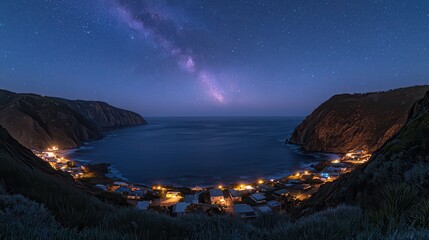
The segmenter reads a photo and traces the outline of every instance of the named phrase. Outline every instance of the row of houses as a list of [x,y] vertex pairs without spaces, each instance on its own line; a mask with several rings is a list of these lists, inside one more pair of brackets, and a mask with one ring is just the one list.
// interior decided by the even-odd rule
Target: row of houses
[[[357,151],[349,154],[338,160],[333,160],[325,166],[321,171],[315,172],[307,171],[299,172],[295,174],[278,181],[271,180],[267,182],[260,180],[252,185],[242,185],[232,188],[225,188],[221,187],[208,190],[210,200],[209,205],[221,207],[225,209],[230,209],[230,213],[235,216],[241,218],[251,218],[263,213],[276,212],[280,212],[282,199],[290,195],[302,200],[308,197],[317,190],[320,185],[335,179],[352,167],[351,160],[355,164],[367,161],[371,155],[363,151]],[[180,215],[186,213],[189,206],[194,205],[204,205],[208,207],[205,203],[199,203],[199,194],[194,195],[185,195],[183,199],[173,205],[172,213]],[[180,192],[167,192],[166,198],[175,198],[181,196]],[[199,189],[200,193],[206,191],[203,189]]]
[[230,209],[230,213],[235,216],[241,218],[252,218],[260,214],[272,212],[281,212],[281,203],[278,201],[289,192],[285,189],[277,189],[272,182],[272,186],[264,184],[258,184],[251,187],[242,187],[223,189],[212,189],[209,191],[210,197],[210,203],[213,205],[219,205]]

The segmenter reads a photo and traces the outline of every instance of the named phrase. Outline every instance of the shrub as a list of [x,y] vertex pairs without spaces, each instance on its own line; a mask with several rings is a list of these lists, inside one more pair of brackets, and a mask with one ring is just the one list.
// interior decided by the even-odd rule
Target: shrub
[[113,229],[119,233],[128,234],[133,234],[144,239],[182,239],[190,234],[191,228],[177,218],[174,218],[154,212],[148,211],[139,211],[129,208],[122,208],[114,211],[105,218],[100,225],[100,229]]
[[390,232],[402,226],[405,226],[408,220],[411,213],[411,209],[415,206],[418,201],[418,194],[419,192],[417,188],[401,183],[402,184],[391,185],[387,185],[382,192],[379,206],[371,214],[372,218],[377,226],[384,232]]
[[60,224],[56,222],[52,215],[41,205],[28,200],[22,196],[18,195],[11,195],[0,193],[0,237],[3,234],[4,239],[47,239],[60,228]]
[[192,230],[191,232],[190,239],[212,240],[223,239],[245,240],[250,239],[264,239],[263,235],[247,221],[238,219],[223,215],[209,217],[205,215],[188,215],[190,216],[185,216],[179,219],[187,225],[192,226]]
[[273,231],[270,237],[273,239],[346,239],[354,236],[363,228],[364,217],[362,211],[359,207],[341,206],[334,209],[329,209],[301,219],[292,224],[279,225],[277,231]]
[[420,202],[413,210],[412,215],[412,219],[415,226],[425,228],[429,228],[429,199],[424,199],[420,201]]

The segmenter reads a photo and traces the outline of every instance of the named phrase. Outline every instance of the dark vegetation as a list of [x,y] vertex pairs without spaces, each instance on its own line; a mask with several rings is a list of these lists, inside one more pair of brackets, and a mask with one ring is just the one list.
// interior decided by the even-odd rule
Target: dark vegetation
[[[262,215],[253,220],[244,221],[221,215],[215,215],[211,217],[204,215],[190,215],[174,218],[154,212],[139,212],[135,210],[124,208],[112,210],[97,222],[84,228],[78,228],[66,227],[58,221],[56,216],[52,215],[44,206],[19,195],[12,195],[0,190],[0,239],[244,239],[354,239],[427,239],[429,235],[428,227],[421,227],[420,222],[416,221],[412,224],[414,218],[419,220],[423,217],[420,213],[408,215],[401,211],[399,216],[392,216],[390,210],[403,210],[404,205],[385,202],[384,209],[372,214],[365,214],[359,207],[341,206],[295,220],[290,219],[287,215]],[[405,195],[394,196],[401,198]],[[392,208],[386,213],[387,208]],[[410,214],[414,206],[410,208]]]

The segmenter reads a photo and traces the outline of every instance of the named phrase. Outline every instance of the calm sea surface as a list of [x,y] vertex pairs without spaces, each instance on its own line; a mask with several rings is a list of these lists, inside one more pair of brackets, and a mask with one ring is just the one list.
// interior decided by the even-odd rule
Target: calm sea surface
[[328,159],[334,157],[323,154],[305,154],[299,151],[296,146],[285,145],[285,139],[292,134],[295,128],[304,118],[281,117],[261,118],[175,118],[148,118],[148,125],[111,131],[106,133],[106,138],[100,141],[86,144],[83,148],[69,154],[70,159],[91,161],[93,163],[111,163],[115,173],[132,182],[148,184],[161,183],[188,186],[201,186],[239,182],[249,182],[261,177],[270,178],[280,177],[302,168],[304,164]]

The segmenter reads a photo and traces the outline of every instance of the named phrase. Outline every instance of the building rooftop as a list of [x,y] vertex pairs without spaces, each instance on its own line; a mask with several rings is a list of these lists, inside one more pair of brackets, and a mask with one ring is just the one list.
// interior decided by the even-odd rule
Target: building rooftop
[[223,192],[219,189],[211,189],[210,192],[210,197],[223,197]]
[[254,209],[250,206],[246,204],[236,204],[234,207],[234,211],[236,215],[242,218],[252,218],[256,217],[256,215]]
[[122,186],[118,188],[115,190],[115,192],[120,193],[129,193],[130,191],[130,189],[126,187],[122,187]]
[[112,184],[116,185],[121,186],[128,186],[128,183],[119,181],[116,181]]
[[261,206],[257,208],[259,209],[258,210],[263,213],[268,213],[272,211],[272,209],[270,207],[266,206]]
[[284,195],[289,192],[288,190],[284,189],[280,189],[276,191],[275,190],[274,194],[278,195],[281,196],[279,195]]
[[234,189],[230,189],[228,190],[231,196],[234,197],[240,197],[241,196],[239,192]]
[[190,204],[188,203],[183,202],[179,202],[173,206],[173,212],[176,213],[185,213],[186,209]]
[[147,210],[150,204],[150,202],[148,201],[139,201],[136,206],[135,208],[141,210]]
[[280,203],[278,201],[272,200],[270,201],[268,201],[267,204],[268,206],[273,207],[280,207]]
[[260,193],[255,193],[251,195],[251,198],[255,200],[256,201],[262,201],[266,199],[266,196],[264,194]]
[[234,207],[234,212],[242,214],[245,213],[254,213],[254,209],[250,206],[246,204],[235,204]]
[[130,195],[139,196],[144,196],[145,194],[145,192],[141,190],[136,190],[138,191],[134,191],[130,192]]

